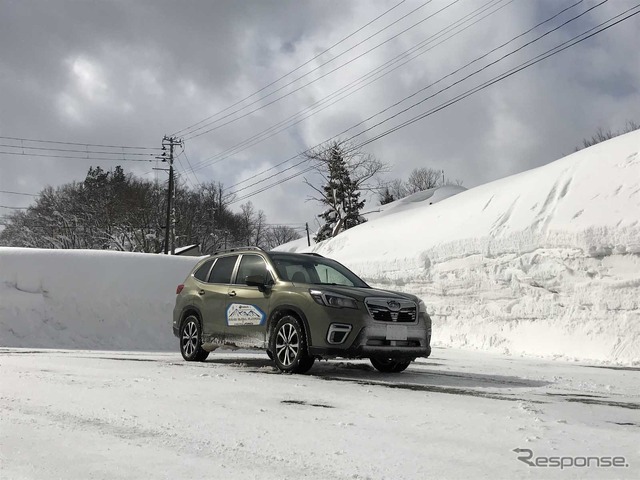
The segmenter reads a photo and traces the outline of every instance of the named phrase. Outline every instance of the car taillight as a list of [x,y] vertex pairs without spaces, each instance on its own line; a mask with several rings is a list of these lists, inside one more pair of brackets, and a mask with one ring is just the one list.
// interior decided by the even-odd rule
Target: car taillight
[[180,294],[184,287],[184,284],[179,284],[176,289],[176,294]]

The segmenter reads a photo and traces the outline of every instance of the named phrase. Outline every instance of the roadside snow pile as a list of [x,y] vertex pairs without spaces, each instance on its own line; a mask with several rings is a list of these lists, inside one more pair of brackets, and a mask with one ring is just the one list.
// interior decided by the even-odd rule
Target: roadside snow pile
[[[514,354],[529,354],[626,363],[640,363],[640,131],[636,131],[580,151],[545,166],[474,188],[432,205],[421,205],[377,218],[312,247],[313,251],[340,260],[375,286],[411,292],[423,298],[433,316],[435,344],[485,349]],[[282,245],[281,250],[302,250],[297,246]]]
[[[431,204],[425,198],[391,204],[384,209],[386,213],[311,249],[343,262],[375,286],[412,292],[424,299],[434,320],[434,340],[436,344],[492,350],[503,353],[554,356],[622,363],[640,363],[640,131],[636,131],[571,155],[546,166],[483,185]],[[0,347],[29,347],[163,350],[176,348],[170,324],[176,285],[182,281],[198,258],[96,251],[73,251],[0,248]],[[307,249],[306,238],[280,247],[283,251]]]
[[82,250],[50,250],[7,248],[0,247],[0,346],[9,347],[158,350],[176,349],[177,341],[172,335],[171,320],[176,286],[182,282],[198,259],[193,257],[175,257],[160,255]]

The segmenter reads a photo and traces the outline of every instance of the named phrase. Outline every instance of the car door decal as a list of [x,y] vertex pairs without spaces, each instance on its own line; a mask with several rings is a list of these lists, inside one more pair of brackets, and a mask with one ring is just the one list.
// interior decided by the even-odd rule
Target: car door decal
[[263,325],[266,315],[260,308],[255,305],[235,303],[231,303],[226,310],[226,320],[228,326],[240,326]]

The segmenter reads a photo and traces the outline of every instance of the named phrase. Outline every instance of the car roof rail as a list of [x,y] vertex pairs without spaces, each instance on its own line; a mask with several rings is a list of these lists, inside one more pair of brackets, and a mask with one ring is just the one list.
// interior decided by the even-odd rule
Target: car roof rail
[[223,249],[214,251],[211,255],[215,255],[225,253],[230,253],[240,251],[253,251],[266,252],[261,247],[255,246],[244,246],[240,247],[235,247],[227,249]]
[[308,255],[320,257],[324,258],[323,256],[315,252],[300,252],[306,255]]

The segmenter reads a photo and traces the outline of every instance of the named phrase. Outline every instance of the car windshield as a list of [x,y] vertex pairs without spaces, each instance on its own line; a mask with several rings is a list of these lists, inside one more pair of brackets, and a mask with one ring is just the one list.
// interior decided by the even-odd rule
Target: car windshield
[[277,270],[278,275],[284,280],[299,283],[306,283],[318,285],[335,285],[366,288],[370,288],[365,282],[352,272],[336,261],[322,257],[316,256],[276,254],[270,254]]

